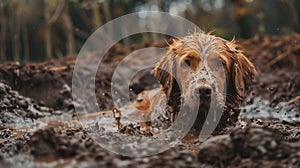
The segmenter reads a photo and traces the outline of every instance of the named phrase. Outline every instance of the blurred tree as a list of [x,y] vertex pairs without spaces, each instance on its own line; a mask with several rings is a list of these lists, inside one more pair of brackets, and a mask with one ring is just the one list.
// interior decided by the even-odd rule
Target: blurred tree
[[283,2],[287,4],[291,12],[293,25],[293,29],[297,32],[300,33],[300,25],[299,21],[300,11],[300,1],[298,0],[282,0]]
[[5,0],[1,1],[0,2],[0,26],[1,24],[0,29],[1,27],[0,32],[0,61],[2,61],[6,59],[6,34],[7,28],[6,30],[7,25],[6,23],[7,21],[5,13],[5,8],[7,1],[3,1]]
[[92,3],[92,12],[93,10],[92,17],[92,30],[94,31],[100,27],[101,24],[102,26],[102,23],[100,13],[100,8],[98,3],[97,0],[93,0]]
[[[257,33],[266,34],[285,34],[293,31],[300,32],[300,0],[190,0],[142,0],[138,1],[130,0],[44,0],[0,0],[0,60],[13,60],[17,61],[28,60],[41,60],[55,58],[67,55],[72,55],[81,48],[82,45],[86,40],[97,28],[113,19],[129,13],[149,10],[168,12],[182,16],[192,21],[205,31],[215,30],[215,34],[222,36],[229,39],[234,35],[238,37],[248,38]],[[127,45],[134,43],[140,43],[147,40],[153,40],[160,35],[145,33],[131,38],[124,39],[122,42]],[[122,32],[114,32],[112,27],[107,30],[107,40],[128,32],[129,27],[122,27]],[[185,25],[166,25],[171,30],[175,26],[179,29]],[[132,22],[132,26],[142,26],[140,25]]]
[[233,6],[233,15],[239,29],[240,36],[243,38],[248,38],[254,35],[257,30],[256,26],[257,26],[255,22],[256,22],[256,20],[252,14],[248,6],[250,4],[245,0],[232,0]]
[[66,49],[67,47],[67,50],[66,55],[73,56],[75,49],[74,30],[73,32],[74,28],[73,23],[70,16],[68,10],[68,8],[67,5],[63,11],[61,19],[61,24],[63,28],[64,34],[66,34],[67,44]]
[[[103,1],[102,3],[102,7],[105,19],[105,23],[106,23],[112,20],[110,10],[111,12],[110,7],[108,1]],[[108,37],[112,37],[113,35],[113,29],[112,27],[108,27],[107,33]],[[108,26],[110,26],[109,24]]]
[[[45,40],[46,58],[48,59],[52,58],[53,54],[52,50],[53,50],[52,46],[51,33],[52,24],[59,18],[63,11],[64,6],[65,2],[64,0],[44,0],[44,9],[45,31],[44,29],[45,36]],[[54,13],[53,11],[54,9]]]
[[[26,1],[20,1],[19,4],[20,7],[18,12],[20,13],[21,21],[20,25],[21,29],[21,36],[22,40],[21,42],[23,45],[23,51],[22,55],[24,56],[24,60],[27,61],[29,61],[30,57],[29,39],[28,36],[28,27],[27,23],[29,18],[29,13],[31,10],[31,8]],[[19,47],[22,48],[22,46]]]
[[16,0],[12,0],[10,1],[9,2],[9,10],[10,28],[10,35],[12,36],[11,47],[12,45],[13,60],[20,60],[21,47],[20,38],[20,19],[21,21],[20,14],[20,10],[21,6],[20,1]]

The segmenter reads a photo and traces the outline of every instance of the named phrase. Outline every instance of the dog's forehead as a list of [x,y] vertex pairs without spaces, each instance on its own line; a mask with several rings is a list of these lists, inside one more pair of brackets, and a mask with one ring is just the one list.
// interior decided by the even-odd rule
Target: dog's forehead
[[183,51],[184,53],[189,54],[193,56],[197,56],[201,58],[201,59],[205,59],[210,56],[213,55],[217,55],[214,53],[217,53],[221,47],[223,43],[221,39],[212,35],[207,34],[203,33],[196,33],[191,35],[190,35],[183,38],[182,40],[183,46],[184,44]]

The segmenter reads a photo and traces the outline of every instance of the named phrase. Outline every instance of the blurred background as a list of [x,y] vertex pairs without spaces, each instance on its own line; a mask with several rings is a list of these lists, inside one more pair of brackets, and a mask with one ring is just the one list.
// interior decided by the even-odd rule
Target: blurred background
[[[97,28],[113,19],[129,13],[143,11],[164,11],[184,17],[195,23],[201,28],[206,31],[214,30],[215,34],[227,39],[232,39],[233,37],[246,39],[258,34],[284,35],[296,32],[300,33],[300,0],[138,0],[49,0],[0,0],[0,62],[13,61],[27,62],[30,61],[40,61],[57,58],[62,58],[68,56],[76,56],[84,42]],[[149,39],[156,40],[156,35],[151,35],[136,36],[134,41],[138,43],[143,43]]]

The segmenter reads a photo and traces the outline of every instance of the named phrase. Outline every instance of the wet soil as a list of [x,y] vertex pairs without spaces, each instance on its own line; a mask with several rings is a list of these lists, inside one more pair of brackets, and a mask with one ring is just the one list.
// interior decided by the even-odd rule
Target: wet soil
[[[80,99],[85,99],[87,95],[72,99],[72,72],[75,62],[75,58],[27,64],[13,63],[0,65],[0,167],[300,167],[300,73],[299,69],[300,59],[300,34],[292,34],[288,36],[257,36],[248,40],[239,40],[249,58],[257,68],[258,74],[244,101],[239,123],[236,127],[223,130],[205,140],[197,139],[186,141],[180,141],[171,148],[159,154],[147,157],[131,157],[119,155],[107,150],[90,136],[95,134],[111,141],[118,148],[122,148],[119,138],[120,134],[123,142],[130,143],[137,137],[146,138],[154,135],[142,133],[137,123],[127,123],[122,119],[119,131],[116,122],[109,111],[97,114],[107,118],[106,121],[92,115],[79,115],[79,121],[73,105],[80,104]],[[148,43],[143,46],[129,48],[118,44],[109,50],[103,60],[107,65],[95,78],[97,102],[101,110],[109,110],[113,108],[110,82],[114,69],[125,56],[135,50],[145,47],[166,47],[164,40]],[[157,83],[149,69],[136,74],[130,85],[132,99],[142,90],[158,87]],[[139,151],[134,148],[127,150],[131,152],[151,152],[152,145],[146,144],[141,144],[150,146],[144,151]],[[85,73],[90,73],[88,68]],[[96,55],[100,53],[92,53]]]

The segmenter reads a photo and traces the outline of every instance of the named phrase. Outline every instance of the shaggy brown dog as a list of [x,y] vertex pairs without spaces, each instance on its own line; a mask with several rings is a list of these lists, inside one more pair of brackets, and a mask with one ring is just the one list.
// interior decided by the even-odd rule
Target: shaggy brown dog
[[161,85],[161,90],[145,91],[138,95],[137,100],[133,103],[140,112],[141,127],[148,131],[151,125],[151,116],[157,105],[163,103],[167,113],[164,120],[170,120],[172,123],[177,117],[181,107],[184,102],[192,107],[194,103],[188,103],[196,96],[200,97],[200,101],[198,104],[198,115],[193,127],[198,131],[201,129],[205,121],[212,101],[225,102],[224,111],[219,111],[215,113],[222,113],[218,128],[233,125],[237,122],[240,111],[240,107],[241,101],[253,79],[256,71],[253,65],[245,56],[238,45],[233,41],[228,41],[212,35],[201,32],[191,34],[181,39],[174,40],[169,46],[166,53],[154,69],[154,74]]

